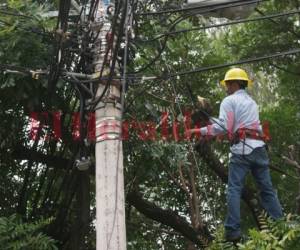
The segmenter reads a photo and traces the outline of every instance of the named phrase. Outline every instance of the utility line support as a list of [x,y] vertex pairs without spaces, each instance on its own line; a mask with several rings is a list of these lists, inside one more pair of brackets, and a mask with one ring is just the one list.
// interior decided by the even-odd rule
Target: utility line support
[[[122,106],[120,102],[121,96],[120,88],[121,84],[121,80],[113,80],[107,90],[101,101],[96,105],[96,200],[96,250],[126,250],[125,204],[124,197],[123,155],[121,135]],[[113,50],[114,46],[108,43],[109,32],[111,25],[106,16],[108,5],[108,1],[98,1],[100,2],[96,11],[95,26],[96,39],[94,45],[94,57],[95,73],[100,75],[105,62],[105,55],[109,45]],[[96,99],[103,95],[108,83],[107,80],[101,80],[96,95]],[[104,68],[103,76],[105,76],[109,70]]]

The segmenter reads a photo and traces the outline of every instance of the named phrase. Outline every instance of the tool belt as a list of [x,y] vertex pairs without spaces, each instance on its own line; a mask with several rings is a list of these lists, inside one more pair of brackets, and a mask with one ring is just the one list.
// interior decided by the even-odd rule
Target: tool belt
[[240,128],[242,129],[238,129],[233,135],[232,134],[230,140],[231,146],[237,144],[242,140],[244,140],[247,138],[259,140],[263,140],[261,141],[267,142],[269,139],[266,135],[262,134],[262,132],[256,130],[245,128]]

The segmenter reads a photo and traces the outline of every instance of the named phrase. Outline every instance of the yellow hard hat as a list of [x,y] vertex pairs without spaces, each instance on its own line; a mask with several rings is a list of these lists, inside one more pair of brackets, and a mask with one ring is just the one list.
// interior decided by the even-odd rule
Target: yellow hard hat
[[245,70],[238,68],[232,68],[226,72],[224,80],[223,80],[220,82],[222,86],[226,86],[225,82],[231,80],[240,80],[247,81],[248,85],[246,86],[251,87],[253,85],[253,81],[249,79],[248,75]]

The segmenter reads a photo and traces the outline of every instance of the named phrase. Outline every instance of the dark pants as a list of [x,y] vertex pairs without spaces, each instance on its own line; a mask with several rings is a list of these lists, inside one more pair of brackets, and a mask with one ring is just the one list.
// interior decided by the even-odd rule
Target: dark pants
[[261,147],[253,150],[251,154],[247,155],[233,155],[230,160],[229,167],[227,197],[228,209],[225,225],[226,238],[227,237],[233,238],[241,236],[240,223],[240,199],[246,175],[250,169],[259,189],[263,208],[266,210],[270,217],[277,219],[282,217],[282,209],[276,194],[273,189],[269,169],[269,159],[265,147]]

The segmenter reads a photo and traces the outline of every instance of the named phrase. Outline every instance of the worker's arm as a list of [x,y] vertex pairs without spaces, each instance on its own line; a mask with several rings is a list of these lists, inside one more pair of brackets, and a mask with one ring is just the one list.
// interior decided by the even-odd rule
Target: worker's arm
[[194,133],[199,133],[200,131],[201,136],[216,136],[222,134],[224,134],[228,132],[233,133],[234,119],[233,105],[232,104],[230,99],[226,98],[222,101],[222,102],[220,106],[219,118],[212,118],[210,119],[212,123],[212,124],[205,127],[203,127],[199,129],[192,129],[191,132]]

